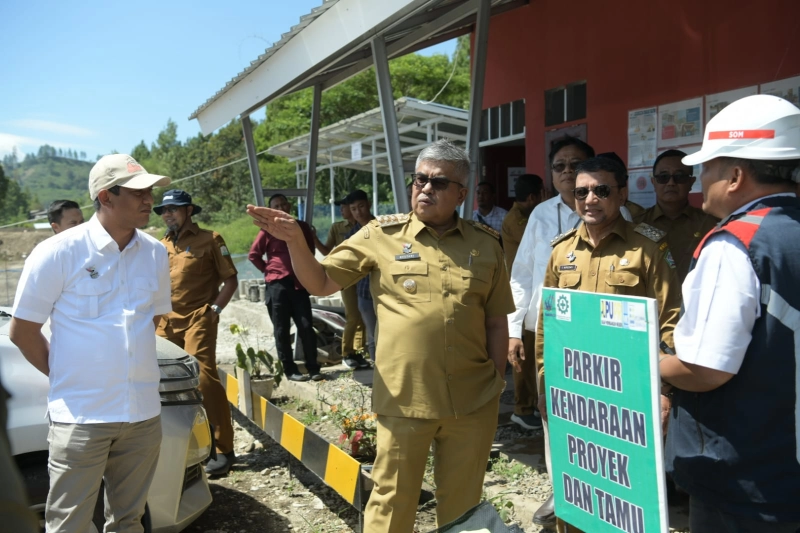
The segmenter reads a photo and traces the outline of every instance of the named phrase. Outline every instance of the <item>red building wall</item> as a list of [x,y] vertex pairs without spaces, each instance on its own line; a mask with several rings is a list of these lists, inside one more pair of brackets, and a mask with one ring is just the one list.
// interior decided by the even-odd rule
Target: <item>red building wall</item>
[[613,151],[627,158],[627,111],[637,108],[660,105],[714,93],[800,75],[800,0],[763,0],[757,3],[739,0],[616,0],[608,2],[585,0],[570,1],[531,0],[530,4],[493,18],[490,25],[484,109],[522,98],[526,99],[526,164],[529,172],[542,173],[545,163],[544,134],[544,90],[583,80],[587,82],[587,122],[589,141],[598,152]]

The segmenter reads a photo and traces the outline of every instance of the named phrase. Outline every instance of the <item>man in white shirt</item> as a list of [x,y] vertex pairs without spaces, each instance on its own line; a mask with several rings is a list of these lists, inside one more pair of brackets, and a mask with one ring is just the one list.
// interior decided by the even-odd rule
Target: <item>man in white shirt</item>
[[474,210],[472,219],[490,227],[491,227],[500,234],[502,227],[502,223],[508,211],[500,207],[495,205],[495,192],[494,185],[487,181],[483,181],[477,185],[476,192],[476,197],[478,209]]
[[[576,212],[573,192],[576,177],[575,170],[579,163],[594,156],[595,152],[590,145],[574,137],[565,137],[554,144],[550,154],[550,161],[554,187],[559,194],[541,203],[535,207],[529,219],[512,267],[510,279],[516,310],[508,316],[509,328],[509,361],[517,372],[537,372],[534,362],[535,333],[542,285],[550,256],[552,240],[578,226],[581,220]],[[518,401],[512,421],[528,429],[537,429],[544,426],[537,410],[538,397],[533,390],[526,394],[517,393]],[[545,526],[555,526],[556,522],[552,495],[540,508],[534,516],[534,523]],[[551,472],[549,441],[549,434],[545,422],[545,454],[548,472]]]
[[662,355],[659,364],[662,380],[675,388],[666,449],[667,472],[690,496],[690,525],[692,533],[794,533],[800,530],[800,347],[800,292],[800,205],[794,191],[800,179],[800,110],[782,98],[761,94],[736,100],[708,122],[701,151],[683,158],[684,165],[702,164],[703,211],[723,220],[703,239],[694,254],[694,263],[683,284],[683,314],[674,331],[675,355]]
[[[50,489],[44,514],[48,532],[88,532],[101,482],[105,481],[106,531],[141,532],[147,493],[156,467],[161,438],[159,383],[160,375],[155,346],[155,325],[162,315],[171,311],[169,266],[166,250],[158,241],[138,229],[147,224],[153,203],[152,187],[169,185],[170,178],[149,174],[132,157],[120,153],[101,158],[90,171],[89,188],[96,212],[89,222],[52,237],[36,247],[26,261],[17,290],[9,336],[30,363],[47,376],[51,383],[48,397]],[[42,335],[41,328],[50,319],[50,342]]]

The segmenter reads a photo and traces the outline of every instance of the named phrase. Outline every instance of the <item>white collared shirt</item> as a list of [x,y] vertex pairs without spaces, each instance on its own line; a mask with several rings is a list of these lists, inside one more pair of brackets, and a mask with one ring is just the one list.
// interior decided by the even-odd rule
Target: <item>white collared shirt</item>
[[[511,269],[510,282],[516,310],[508,315],[509,338],[522,338],[523,329],[536,332],[541,294],[546,269],[552,249],[551,241],[558,236],[578,226],[581,221],[579,215],[563,202],[561,194],[537,205],[531,213]],[[620,209],[621,216],[628,221],[632,220],[629,210],[623,205]]]
[[[677,355],[681,361],[734,374],[738,373],[752,338],[752,332],[755,322],[760,316],[761,285],[755,272],[748,251],[740,241],[728,232],[719,232],[708,238],[694,268],[688,274],[682,286],[684,313],[679,320],[673,334]],[[749,203],[734,212],[736,214],[748,211],[759,201],[773,196],[793,196],[792,192],[764,197]]]
[[157,240],[138,230],[122,252],[95,215],[86,223],[56,235],[39,244],[26,260],[17,290],[12,315],[17,318],[43,324],[50,318],[49,381],[48,412],[52,421],[66,423],[140,422],[160,414],[159,380],[160,376],[156,352],[153,316],[171,312],[169,264],[166,249]]

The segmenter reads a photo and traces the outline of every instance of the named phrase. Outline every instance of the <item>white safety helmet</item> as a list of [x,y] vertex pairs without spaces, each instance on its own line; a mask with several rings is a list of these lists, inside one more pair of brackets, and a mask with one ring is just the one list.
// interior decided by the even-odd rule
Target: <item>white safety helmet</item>
[[710,120],[706,128],[703,144],[699,152],[685,156],[682,160],[683,164],[691,166],[707,162],[718,157],[726,157],[757,160],[785,160],[800,159],[800,109],[786,100],[776,96],[760,94],[746,97],[731,103]]

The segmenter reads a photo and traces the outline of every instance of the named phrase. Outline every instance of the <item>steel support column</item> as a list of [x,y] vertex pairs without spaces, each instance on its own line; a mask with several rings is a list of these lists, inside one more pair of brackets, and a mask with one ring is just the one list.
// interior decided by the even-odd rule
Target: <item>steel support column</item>
[[381,34],[372,39],[371,44],[375,68],[383,124],[386,141],[391,183],[397,212],[409,212],[408,199],[404,191],[403,167],[398,128],[385,41]]
[[322,90],[322,86],[318,84],[314,86],[309,144],[309,150],[307,170],[307,187],[304,221],[311,225],[313,220],[314,198],[316,179],[317,156],[320,118],[320,110]]
[[[376,142],[374,139],[372,142],[372,173],[373,195],[373,203],[372,210],[373,214],[378,214],[378,190],[377,167],[377,158],[373,156],[376,152]],[[397,207],[397,203],[395,201],[395,207]]]
[[248,115],[244,115],[241,119],[246,150],[248,162],[254,194],[255,202],[257,206],[264,206],[264,199],[263,190],[253,138],[252,131],[252,125]]
[[335,200],[335,169],[333,165],[333,156],[331,152],[329,152],[330,174],[330,197],[331,221],[332,225],[335,221],[335,206],[334,204]]
[[479,0],[478,11],[475,30],[475,51],[473,57],[468,130],[467,139],[467,147],[470,158],[470,173],[467,194],[461,216],[470,217],[473,209],[474,197],[476,185],[480,178],[481,167],[480,152],[479,148],[487,53],[489,24],[491,12],[491,0]]

